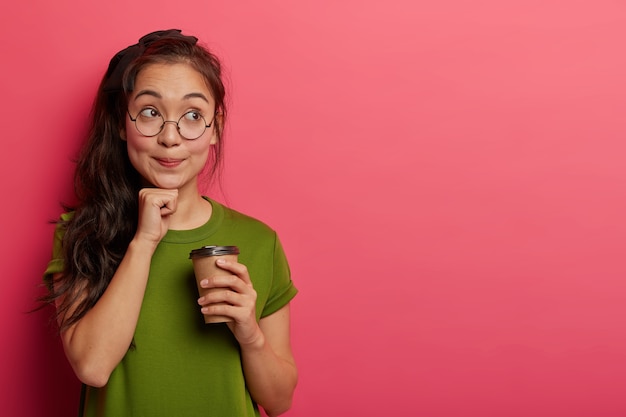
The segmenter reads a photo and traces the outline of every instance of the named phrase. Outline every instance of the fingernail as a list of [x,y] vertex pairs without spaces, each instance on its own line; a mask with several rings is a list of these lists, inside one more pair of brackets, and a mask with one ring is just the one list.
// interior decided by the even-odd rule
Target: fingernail
[[198,304],[202,304],[204,301],[204,297],[201,297],[197,300]]
[[208,284],[208,280],[206,279],[205,279],[200,282],[201,286],[206,286]]
[[225,264],[226,262],[226,260],[224,259],[218,259],[217,262],[219,264]]

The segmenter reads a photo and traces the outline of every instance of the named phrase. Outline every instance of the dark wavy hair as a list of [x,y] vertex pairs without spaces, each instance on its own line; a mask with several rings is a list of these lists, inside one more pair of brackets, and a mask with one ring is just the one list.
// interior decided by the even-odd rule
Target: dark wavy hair
[[[58,221],[56,226],[64,229],[62,245],[63,249],[64,270],[53,284],[51,276],[46,278],[48,293],[41,299],[46,303],[54,303],[57,298],[61,300],[56,310],[56,318],[61,320],[60,332],[81,319],[96,303],[103,294],[123,257],[136,231],[138,219],[138,193],[141,187],[141,178],[129,160],[125,143],[120,135],[125,123],[128,99],[138,75],[144,68],[152,64],[168,64],[183,63],[188,64],[203,76],[216,103],[215,110],[221,117],[216,117],[217,143],[211,147],[208,174],[212,176],[219,171],[223,153],[222,137],[226,114],[224,85],[222,81],[222,71],[219,59],[204,47],[196,43],[196,38],[182,35],[170,36],[166,34],[133,52],[136,56],[119,59],[121,52],[112,59],[108,71],[100,83],[91,113],[91,120],[87,140],[80,152],[74,178],[74,186],[77,204],[71,207],[64,206],[65,210],[73,214],[67,219]],[[116,72],[121,74],[119,82],[113,80]],[[126,68],[111,68],[125,64]]]

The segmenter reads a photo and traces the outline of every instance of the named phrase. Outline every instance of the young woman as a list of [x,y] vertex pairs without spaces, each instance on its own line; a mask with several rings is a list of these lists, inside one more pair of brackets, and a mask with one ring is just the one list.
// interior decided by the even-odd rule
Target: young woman
[[[296,293],[283,250],[275,232],[261,222],[226,207],[200,194],[198,186],[200,174],[214,175],[222,158],[222,135],[226,114],[220,63],[195,37],[183,35],[178,29],[150,33],[113,57],[97,92],[89,135],[79,158],[75,176],[76,206],[68,209],[57,224],[53,256],[44,275],[50,291],[46,301],[54,303],[65,353],[78,378],[82,381],[81,416],[259,416],[258,404],[272,417],[289,409],[297,380],[297,371],[290,345],[289,303]],[[206,245],[235,245],[241,251],[237,262],[217,263],[222,273],[202,278],[202,288],[219,289],[199,298],[190,251]],[[204,324],[203,314],[228,316],[230,323]]]

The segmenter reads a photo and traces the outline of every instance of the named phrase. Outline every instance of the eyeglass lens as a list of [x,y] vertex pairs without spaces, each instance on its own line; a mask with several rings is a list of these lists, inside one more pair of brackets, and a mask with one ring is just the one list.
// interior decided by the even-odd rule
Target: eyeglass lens
[[171,121],[165,121],[162,115],[158,113],[152,113],[148,116],[142,112],[138,114],[134,121],[137,129],[142,135],[150,137],[158,135],[162,130],[167,122],[176,124],[180,135],[184,138],[189,139],[197,139],[202,135],[208,126],[203,116],[199,113],[195,111],[191,111],[184,114],[177,122]]

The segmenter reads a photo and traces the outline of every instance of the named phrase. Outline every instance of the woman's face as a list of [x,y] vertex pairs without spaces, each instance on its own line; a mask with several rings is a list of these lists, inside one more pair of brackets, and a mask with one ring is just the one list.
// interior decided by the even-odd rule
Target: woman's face
[[[175,64],[150,64],[140,71],[135,81],[135,88],[129,99],[125,127],[121,137],[126,140],[128,153],[131,163],[148,185],[166,189],[183,189],[187,187],[197,187],[197,177],[207,162],[210,146],[215,144],[218,138],[214,120],[215,110],[215,102],[201,74],[186,63]],[[207,125],[212,124],[197,139],[187,140],[181,134],[191,137],[182,125],[189,123],[205,124],[199,116],[203,117]],[[156,136],[148,137],[138,131],[130,116],[142,125],[158,129],[163,120],[167,122]],[[181,127],[181,132],[177,129],[177,121]]]

